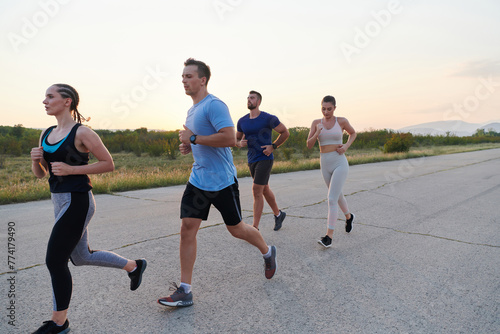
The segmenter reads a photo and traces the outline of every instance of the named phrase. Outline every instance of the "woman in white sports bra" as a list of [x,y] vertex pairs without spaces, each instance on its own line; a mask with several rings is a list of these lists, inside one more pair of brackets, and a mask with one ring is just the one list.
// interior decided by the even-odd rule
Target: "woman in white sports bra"
[[[318,139],[320,150],[320,160],[322,175],[329,190],[328,195],[328,208],[327,231],[326,235],[317,242],[327,248],[331,246],[333,237],[334,225],[338,217],[338,207],[339,205],[346,218],[346,224],[345,228],[348,233],[351,231],[354,214],[350,213],[348,207],[345,197],[342,192],[343,186],[347,177],[349,166],[346,158],[344,154],[356,138],[356,132],[346,118],[333,116],[336,108],[336,102],[334,96],[325,96],[322,101],[322,108],[323,118],[314,120],[311,126],[307,141],[307,146],[310,150]],[[342,142],[344,130],[349,134],[348,141],[344,144]]]

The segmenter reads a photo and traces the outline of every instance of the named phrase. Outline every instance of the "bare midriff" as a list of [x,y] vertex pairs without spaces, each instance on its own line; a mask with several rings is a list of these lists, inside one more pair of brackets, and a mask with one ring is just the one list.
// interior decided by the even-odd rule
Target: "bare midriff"
[[328,145],[320,146],[320,152],[323,153],[329,153],[337,150],[337,148],[341,145],[339,144],[330,144],[332,145]]

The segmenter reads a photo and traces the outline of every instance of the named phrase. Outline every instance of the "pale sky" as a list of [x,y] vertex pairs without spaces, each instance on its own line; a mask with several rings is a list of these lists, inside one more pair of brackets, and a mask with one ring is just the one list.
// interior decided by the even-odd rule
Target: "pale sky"
[[302,126],[309,127],[313,119],[321,117],[320,102],[325,95],[334,95],[337,101],[336,115],[347,117],[356,130],[398,128],[431,121],[460,120],[471,123],[483,123],[500,119],[500,2],[495,0],[466,1],[394,0],[339,1],[335,0],[298,1],[294,0],[192,0],[188,1],[72,0],[1,0],[0,5],[0,63],[1,125],[22,124],[26,127],[42,128],[55,124],[55,119],[46,115],[42,103],[47,88],[53,83],[67,83],[78,89],[81,99],[79,110],[84,116],[93,118],[88,124],[95,129],[133,129],[144,127],[150,129],[173,130],[181,128],[192,101],[184,92],[181,80],[184,61],[190,57],[205,61],[213,70],[208,90],[228,104],[234,122],[247,113],[246,100],[249,90],[257,90],[263,95],[262,110],[275,114],[287,127]]

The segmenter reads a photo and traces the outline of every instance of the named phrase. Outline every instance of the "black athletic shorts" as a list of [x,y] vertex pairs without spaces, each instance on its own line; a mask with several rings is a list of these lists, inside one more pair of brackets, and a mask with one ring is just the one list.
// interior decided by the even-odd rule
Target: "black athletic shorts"
[[203,220],[207,220],[210,208],[212,204],[221,214],[226,225],[232,226],[236,225],[242,221],[238,184],[237,180],[235,178],[235,183],[219,191],[206,191],[198,188],[188,182],[185,189],[181,202],[181,209],[180,218],[198,218]]
[[255,184],[262,185],[267,185],[270,177],[271,171],[273,164],[274,159],[269,159],[271,160],[263,160],[248,164],[252,178],[253,178]]

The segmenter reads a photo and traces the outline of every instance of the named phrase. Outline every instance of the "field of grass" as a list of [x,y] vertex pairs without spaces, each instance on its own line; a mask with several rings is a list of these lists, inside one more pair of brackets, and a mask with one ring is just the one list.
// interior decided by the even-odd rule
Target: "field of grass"
[[[129,153],[113,154],[115,165],[115,171],[111,173],[90,176],[94,187],[94,193],[98,194],[185,184],[188,179],[193,161],[191,154],[186,156],[178,156],[176,160],[171,160],[166,157],[152,157],[145,155],[139,157]],[[32,174],[30,156],[18,157],[3,157],[0,163],[0,204],[18,203],[46,199],[50,198],[47,178],[39,180]],[[365,150],[348,150],[347,155],[350,165],[378,162],[464,152],[496,148],[500,148],[500,144],[478,144],[476,145],[462,145],[414,148],[407,153],[398,153],[384,154],[379,149]],[[299,154],[293,154],[289,160],[284,160],[281,156],[274,161],[273,174],[315,169],[320,169],[319,152],[315,151],[307,158]],[[246,151],[235,149],[234,154],[234,160],[238,173],[238,177],[250,176],[246,161]]]

